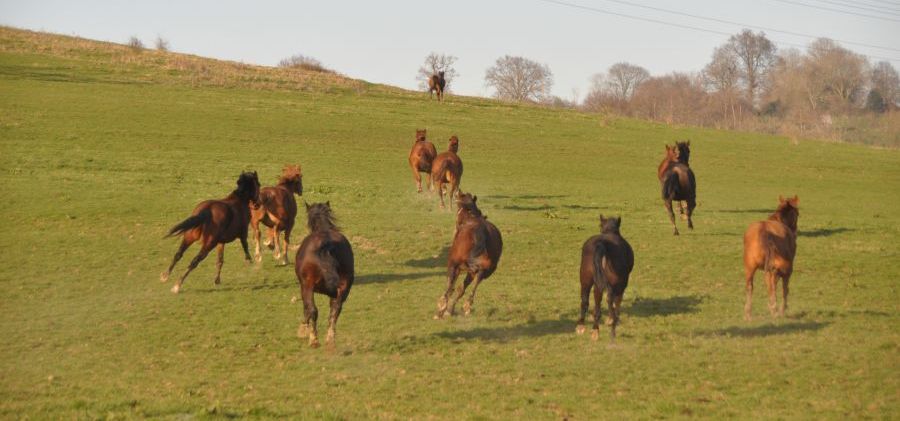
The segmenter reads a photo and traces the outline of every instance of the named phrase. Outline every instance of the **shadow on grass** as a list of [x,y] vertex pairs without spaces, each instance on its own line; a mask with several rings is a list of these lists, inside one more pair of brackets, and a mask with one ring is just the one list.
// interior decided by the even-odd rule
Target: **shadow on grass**
[[797,236],[804,237],[825,237],[841,233],[850,231],[854,231],[854,229],[842,227],[836,228],[824,228],[807,231],[799,231]]
[[587,206],[575,204],[571,204],[567,205],[563,205],[561,206],[568,209],[579,210],[597,210],[602,209],[598,206]]
[[533,200],[538,199],[542,200],[544,199],[559,198],[568,197],[568,195],[518,195],[514,196],[504,195],[491,195],[487,196],[483,196],[486,198],[497,199],[503,199],[526,200]]
[[808,321],[806,322],[790,322],[770,324],[760,326],[750,327],[735,326],[711,331],[696,331],[695,334],[703,336],[722,336],[747,338],[762,337],[785,334],[804,332],[818,331],[830,324],[830,322],[822,322]]
[[501,342],[507,342],[522,337],[535,337],[574,332],[575,326],[575,320],[545,320],[513,326],[490,328],[478,328],[462,331],[440,332],[433,334],[442,338],[456,340],[461,339],[465,340],[478,339],[486,341]]
[[449,251],[449,246],[444,246],[440,252],[436,257],[430,257],[419,259],[409,259],[404,264],[411,267],[427,268],[446,267]]
[[519,211],[533,211],[548,210],[552,208],[551,206],[544,204],[546,205],[536,205],[532,206],[524,205],[526,206],[516,205],[508,205],[502,206],[503,209]]
[[186,282],[183,292],[192,293],[211,293],[231,291],[256,291],[282,289],[297,287],[298,284],[292,275],[292,281],[287,282],[273,283],[251,284],[236,285],[232,286],[228,284],[227,280],[223,280],[222,284],[208,288],[201,287],[194,289]]
[[774,212],[774,208],[768,208],[764,209],[728,209],[716,210],[712,212],[727,213],[761,213],[770,214]]
[[355,277],[355,283],[360,284],[371,284],[418,279],[439,276],[446,276],[446,271],[436,271],[434,272],[400,274],[396,273],[374,274],[367,274]]
[[700,310],[696,307],[703,301],[704,296],[694,295],[688,296],[676,296],[665,298],[637,298],[625,313],[633,317],[667,316],[676,314],[695,313]]

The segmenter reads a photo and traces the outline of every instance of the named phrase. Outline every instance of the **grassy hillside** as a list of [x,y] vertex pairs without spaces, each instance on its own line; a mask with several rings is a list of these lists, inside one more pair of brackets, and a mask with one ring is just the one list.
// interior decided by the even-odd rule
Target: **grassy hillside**
[[[114,45],[5,29],[0,34],[0,171],[4,173],[0,277],[0,418],[234,417],[560,419],[610,417],[899,418],[900,268],[900,151],[801,141],[757,135],[666,126],[452,96],[444,105],[426,101],[425,96],[328,75],[278,76],[281,71],[187,57],[210,68],[233,69],[218,82],[201,82],[195,70],[173,71],[164,65],[185,56],[151,52],[135,53]],[[284,163],[302,163],[307,202],[330,200],[357,255],[357,281],[340,317],[337,350],[310,349],[295,335],[302,309],[293,268],[277,267],[269,254],[261,264],[245,265],[237,244],[227,245],[222,285],[213,285],[214,258],[207,259],[187,280],[182,294],[174,295],[157,279],[175,252],[176,240],[161,237],[201,200],[226,196],[242,169],[255,169],[269,185]],[[505,249],[498,271],[480,287],[473,316],[440,321],[430,319],[445,284],[445,252],[453,231],[453,213],[437,209],[437,197],[417,194],[405,160],[416,128],[422,127],[442,151],[450,134],[459,135],[465,168],[462,190],[475,192],[483,209],[504,234]],[[617,346],[573,334],[579,304],[577,274],[581,242],[598,231],[598,213],[623,215],[623,233],[635,249],[636,265],[625,299]],[[743,322],[742,232],[750,222],[767,217],[782,193],[800,195],[800,234],[789,317],[772,321],[765,312],[765,284],[758,275],[753,322]],[[699,193],[694,231],[673,238],[659,195],[655,172],[666,142],[690,138]],[[270,75],[270,83],[239,82],[254,75]],[[305,216],[298,216],[297,240],[304,235]]]

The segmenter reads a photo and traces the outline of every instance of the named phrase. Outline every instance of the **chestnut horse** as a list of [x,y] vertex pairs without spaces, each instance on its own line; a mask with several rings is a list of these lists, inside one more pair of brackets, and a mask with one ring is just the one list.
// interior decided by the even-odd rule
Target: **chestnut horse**
[[446,86],[445,73],[444,71],[440,71],[436,74],[433,74],[428,80],[429,92],[432,100],[436,92],[439,102],[443,102],[444,91]]
[[[302,196],[303,190],[301,169],[299,165],[288,165],[283,168],[282,174],[275,187],[266,187],[260,190],[258,205],[251,208],[251,218],[250,225],[254,232],[255,243],[255,258],[257,262],[262,260],[260,252],[260,235],[259,224],[263,223],[268,229],[266,241],[266,245],[274,249],[274,257],[281,260],[281,264],[288,265],[288,253],[291,233],[293,228],[297,211],[297,205],[293,194]],[[283,233],[283,243],[279,244],[279,233]]]
[[250,203],[258,200],[260,186],[256,172],[242,172],[237,182],[237,188],[222,200],[207,200],[197,205],[189,217],[172,228],[166,237],[177,235],[183,235],[182,241],[170,266],[161,276],[161,281],[166,283],[174,266],[182,257],[187,248],[199,239],[202,247],[196,257],[191,261],[187,270],[172,288],[173,293],[179,292],[185,279],[209,253],[212,249],[217,247],[217,256],[215,284],[219,284],[224,255],[224,245],[239,238],[247,261],[251,261],[247,243],[248,229],[250,218]]
[[438,155],[433,161],[431,169],[431,175],[432,183],[436,188],[441,200],[441,208],[445,208],[444,199],[444,184],[449,183],[448,199],[453,199],[458,190],[463,170],[463,165],[461,160],[457,154],[459,147],[459,142],[458,137],[454,135],[450,139],[448,143],[448,150]]
[[[439,300],[437,313],[435,319],[443,318],[447,314],[454,315],[456,302],[464,295],[466,288],[474,282],[473,290],[464,305],[464,315],[470,315],[476,292],[480,283],[494,272],[498,264],[502,251],[502,237],[496,226],[487,220],[487,216],[483,215],[477,206],[477,197],[469,194],[460,194],[457,201],[458,207],[456,227],[456,232],[448,254],[448,288]],[[451,297],[460,270],[466,271],[466,276],[455,297]]]
[[766,275],[766,283],[769,301],[768,305],[771,316],[776,317],[776,288],[779,276],[781,277],[783,298],[778,314],[783,316],[788,306],[789,281],[792,273],[796,247],[797,228],[799,213],[799,199],[796,195],[792,198],[785,199],[779,195],[779,205],[773,214],[766,220],[752,223],[744,233],[744,262],[746,289],[745,318],[748,322],[751,318],[751,305],[754,275],[757,269],[762,269]]
[[354,257],[350,243],[335,224],[335,218],[330,207],[330,202],[312,204],[305,204],[307,212],[307,225],[310,233],[303,240],[295,258],[295,270],[300,286],[304,309],[304,321],[298,329],[298,337],[302,338],[308,335],[310,346],[314,348],[319,346],[316,326],[318,313],[314,300],[313,292],[330,296],[330,308],[329,325],[325,345],[334,345],[335,327],[344,302],[348,296],[354,280]]
[[[686,201],[687,207],[687,219],[689,229],[693,229],[692,215],[696,205],[696,183],[694,173],[689,167],[690,141],[686,142],[676,142],[675,147],[666,146],[666,156],[658,168],[658,177],[661,185],[662,195],[675,235],[679,235],[672,207],[672,201]],[[683,214],[684,205],[679,203]]]
[[611,326],[610,337],[611,341],[615,340],[615,332],[619,319],[621,303],[634,263],[633,251],[630,245],[620,234],[621,217],[607,219],[600,215],[601,233],[590,238],[583,244],[580,270],[581,302],[580,315],[575,329],[578,334],[584,333],[584,324],[589,305],[589,298],[592,287],[594,290],[595,310],[591,337],[595,340],[599,338],[599,327],[603,294],[606,291],[609,314],[607,322]]
[[[434,144],[426,140],[426,129],[417,129],[415,142],[409,155],[408,161],[413,172],[418,192],[422,192],[420,172],[430,173],[432,167],[432,163],[437,155]],[[433,191],[433,183],[429,183],[429,189]],[[427,177],[429,182],[431,177]]]

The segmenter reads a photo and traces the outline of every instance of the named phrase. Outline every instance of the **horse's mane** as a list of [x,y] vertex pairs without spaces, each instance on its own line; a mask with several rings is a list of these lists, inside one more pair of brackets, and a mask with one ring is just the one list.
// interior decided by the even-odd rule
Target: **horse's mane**
[[255,200],[255,198],[250,196],[252,193],[254,186],[258,184],[258,177],[256,171],[252,172],[242,172],[237,181],[237,187],[231,194],[236,196],[244,200]]
[[617,217],[605,218],[601,214],[600,221],[601,233],[607,233],[618,234],[620,233],[621,217]]
[[691,141],[681,142],[676,141],[675,146],[676,153],[676,157],[677,161],[681,163],[689,166],[689,162],[690,150],[689,146]]
[[794,198],[781,201],[776,211],[771,214],[768,219],[780,222],[788,227],[796,233],[797,229],[799,210],[797,206],[797,197],[795,196]]
[[283,169],[282,175],[278,178],[278,185],[286,185],[296,181],[302,177],[301,168],[299,165],[286,165]]
[[307,225],[310,231],[311,232],[326,231],[330,230],[339,231],[340,229],[336,224],[336,219],[331,210],[330,205],[327,201],[326,203],[318,203],[311,205],[307,205]]

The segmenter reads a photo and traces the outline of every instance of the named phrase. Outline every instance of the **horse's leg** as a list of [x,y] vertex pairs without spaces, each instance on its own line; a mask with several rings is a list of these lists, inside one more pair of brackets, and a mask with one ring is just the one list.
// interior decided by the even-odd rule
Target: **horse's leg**
[[592,340],[599,340],[599,328],[601,316],[602,301],[604,290],[595,281],[594,288],[594,299],[595,303],[594,314],[594,319],[592,329]]
[[283,232],[283,246],[284,252],[282,256],[282,262],[285,266],[289,264],[289,260],[288,256],[290,248],[289,249],[290,239],[290,235],[293,227],[293,223],[289,223],[285,228]]
[[468,316],[471,314],[474,302],[477,289],[483,279],[482,271],[475,274],[474,283],[472,291],[464,305],[464,314]]
[[782,293],[783,297],[779,312],[782,317],[784,316],[788,308],[789,280],[793,271],[789,270],[783,275],[782,280],[783,283],[782,288]]
[[580,316],[576,324],[576,334],[583,334],[585,330],[584,324],[586,315],[589,307],[590,293],[593,283],[588,283],[586,286],[584,282],[581,283],[581,299]]
[[448,306],[448,311],[451,316],[455,315],[455,307],[459,299],[464,295],[465,291],[472,282],[473,278],[472,273],[467,273],[463,283],[457,289],[456,294],[451,296],[451,300]]
[[258,221],[256,224],[252,223],[250,225],[254,232],[255,244],[255,250],[254,257],[256,262],[261,262],[262,259],[261,254],[261,250],[260,243],[261,239],[260,230],[258,226]]
[[416,184],[417,190],[417,192],[421,193],[422,191],[421,177],[420,173],[418,169],[415,165],[411,164],[411,167],[414,175],[414,179]]
[[224,261],[224,243],[220,243],[217,247],[216,275],[214,281],[216,285],[220,284],[220,277],[221,271]]
[[751,308],[753,288],[753,283],[755,271],[757,269],[750,267],[745,267],[745,285],[746,297],[744,311],[745,315],[744,316],[745,320],[750,321],[752,317],[751,316]]
[[607,295],[607,301],[609,317],[611,319],[610,328],[610,341],[613,342],[615,341],[615,330],[618,322],[618,318],[616,313],[615,302],[617,298],[610,287],[610,290]]
[[248,226],[243,226],[239,234],[239,237],[241,244],[243,250],[245,255],[245,261],[250,264],[253,261],[249,252],[248,241],[248,237],[249,231]]
[[171,290],[172,292],[177,294],[181,289],[184,281],[191,271],[195,269],[200,262],[205,259],[208,254],[215,246],[215,241],[211,239],[204,239],[204,242],[198,254],[190,263],[187,270]]
[[687,200],[687,216],[688,228],[692,230],[693,230],[692,215],[694,210],[696,206],[696,202],[693,198]]
[[[298,337],[308,336],[309,342],[309,346],[315,348],[319,346],[319,343],[317,337],[317,319],[318,313],[313,294],[313,288],[314,282],[310,282],[308,287],[301,287],[301,293],[304,309],[304,322],[298,330]],[[306,282],[306,280],[302,280],[301,282]]]
[[329,326],[327,331],[326,342],[326,346],[330,347],[334,347],[335,343],[335,336],[337,320],[341,312],[343,300],[341,291],[339,290],[335,298],[332,298],[330,304]]
[[768,295],[768,305],[770,313],[772,317],[776,317],[776,287],[778,274],[776,270],[766,271],[766,283]]
[[675,235],[679,235],[679,232],[675,223],[675,219],[672,206],[672,200],[670,199],[665,199],[665,207],[669,216],[670,221],[673,227],[673,234]]
[[443,187],[444,183],[442,179],[437,180],[437,186],[436,186],[438,194],[439,195],[441,204],[440,205],[442,209],[445,208],[444,197],[444,192]]
[[451,266],[453,267],[448,268],[448,285],[447,289],[444,293],[439,300],[438,305],[438,310],[434,318],[436,319],[443,318],[448,306],[448,300],[450,295],[453,291],[456,280],[458,276],[459,269],[455,266]]
[[682,220],[683,220],[687,219],[686,210],[686,202],[684,201],[678,201],[679,208],[679,212]]
[[174,256],[173,260],[167,270],[161,274],[160,279],[162,283],[168,281],[170,274],[172,270],[176,264],[182,257],[187,248],[191,245],[193,241],[189,241],[184,237],[180,245]]
[[266,234],[266,238],[264,242],[264,244],[269,250],[273,250],[275,246],[274,241],[273,243],[274,237],[274,231],[272,227],[267,227]]

